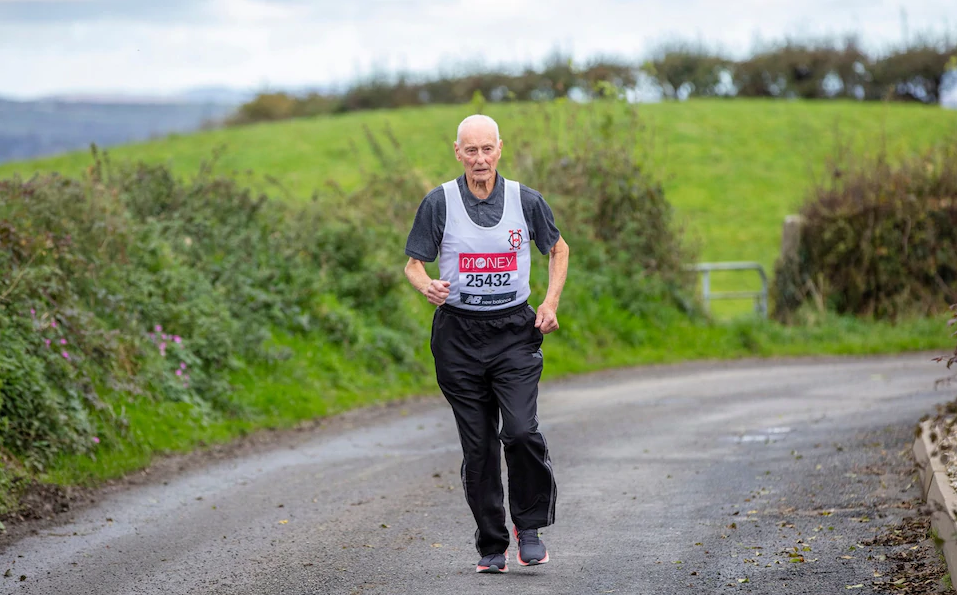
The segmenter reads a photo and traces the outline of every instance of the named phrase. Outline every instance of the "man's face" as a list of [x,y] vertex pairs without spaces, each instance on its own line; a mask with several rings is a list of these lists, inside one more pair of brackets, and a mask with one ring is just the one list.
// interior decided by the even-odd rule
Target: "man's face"
[[495,128],[486,122],[475,122],[465,126],[461,132],[460,139],[454,145],[457,160],[463,163],[466,176],[469,180],[478,183],[484,183],[494,178],[498,162],[500,158],[503,144],[501,140],[496,141]]

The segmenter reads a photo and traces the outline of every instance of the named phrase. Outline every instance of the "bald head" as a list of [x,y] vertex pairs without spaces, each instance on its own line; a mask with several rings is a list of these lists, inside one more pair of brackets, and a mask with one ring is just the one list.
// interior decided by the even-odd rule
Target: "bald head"
[[498,125],[490,117],[482,115],[471,115],[460,123],[454,147],[456,158],[463,164],[469,187],[480,199],[488,196],[496,180],[496,168],[502,153],[502,142],[499,136]]
[[487,130],[494,134],[496,144],[500,140],[498,124],[491,117],[479,114],[475,114],[467,117],[459,124],[457,131],[456,143],[461,143],[463,134],[472,131],[483,133]]

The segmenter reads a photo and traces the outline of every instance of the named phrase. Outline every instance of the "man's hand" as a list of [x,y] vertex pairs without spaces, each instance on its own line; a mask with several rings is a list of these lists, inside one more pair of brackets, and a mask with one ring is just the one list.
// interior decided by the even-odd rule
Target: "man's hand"
[[536,313],[535,329],[536,327],[544,334],[551,333],[559,328],[556,311],[555,307],[546,302],[540,305]]
[[450,285],[449,281],[431,279],[424,266],[423,262],[414,258],[410,258],[405,268],[405,273],[408,279],[415,289],[427,297],[428,301],[433,305],[440,306],[444,304],[450,293],[448,288]]
[[545,299],[537,311],[535,326],[544,334],[551,333],[559,328],[556,314],[560,298],[566,279],[568,262],[569,248],[563,238],[560,237],[550,251],[549,262],[549,282]]
[[436,279],[430,282],[423,293],[431,304],[438,306],[440,306],[444,304],[450,293],[449,289],[450,283],[447,281]]

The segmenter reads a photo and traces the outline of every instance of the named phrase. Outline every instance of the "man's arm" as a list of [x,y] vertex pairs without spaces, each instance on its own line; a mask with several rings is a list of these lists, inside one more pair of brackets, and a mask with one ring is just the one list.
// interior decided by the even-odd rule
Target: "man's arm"
[[569,254],[569,247],[561,236],[549,251],[549,283],[545,299],[537,310],[535,326],[545,335],[559,328],[557,317],[557,311],[561,295],[566,280]]
[[427,297],[428,301],[432,304],[438,306],[444,304],[450,292],[448,288],[450,284],[448,281],[438,280],[431,279],[426,270],[423,261],[410,257],[404,269],[407,278],[414,288]]

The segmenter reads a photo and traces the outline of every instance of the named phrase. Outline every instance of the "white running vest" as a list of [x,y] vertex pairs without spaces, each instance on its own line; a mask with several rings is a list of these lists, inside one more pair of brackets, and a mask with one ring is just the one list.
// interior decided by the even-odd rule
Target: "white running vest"
[[512,307],[528,299],[530,295],[529,276],[531,259],[528,227],[522,207],[519,182],[505,180],[504,205],[501,219],[495,226],[486,228],[476,224],[466,211],[457,181],[453,180],[443,184],[446,204],[446,220],[443,238],[440,246],[439,265],[440,278],[450,282],[449,293],[446,304],[467,310],[488,311]]

